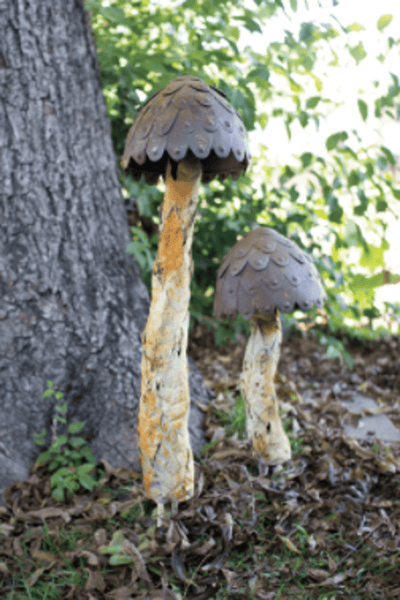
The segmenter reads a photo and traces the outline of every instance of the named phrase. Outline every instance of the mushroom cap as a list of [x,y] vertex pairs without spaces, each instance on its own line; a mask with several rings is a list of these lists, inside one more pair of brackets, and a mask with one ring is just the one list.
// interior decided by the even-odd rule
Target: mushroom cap
[[227,101],[224,93],[208,85],[196,77],[183,75],[173,80],[161,90],[145,102],[128,133],[121,162],[124,173],[130,173],[137,182],[143,173],[147,183],[153,185],[157,183],[159,176],[165,174],[168,157],[174,161],[182,161],[189,153],[202,161],[202,182],[207,183],[217,176],[222,181],[230,174],[235,181],[247,168],[251,158],[248,148],[247,132],[240,116]]
[[245,235],[225,256],[218,270],[214,302],[214,317],[222,319],[228,316],[236,317],[238,312],[246,319],[251,319],[255,313],[265,316],[272,316],[277,308],[284,313],[289,313],[296,309],[307,311],[311,309],[313,304],[319,308],[323,306],[326,296],[320,277],[311,257],[300,249],[298,245],[268,227],[258,227]]

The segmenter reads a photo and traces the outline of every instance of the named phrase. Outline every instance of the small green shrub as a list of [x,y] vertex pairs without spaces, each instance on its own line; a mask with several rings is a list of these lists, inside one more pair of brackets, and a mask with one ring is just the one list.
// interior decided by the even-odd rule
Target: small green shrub
[[229,435],[237,431],[240,440],[245,439],[246,435],[246,403],[241,393],[240,393],[238,399],[235,404],[234,414],[230,416],[230,420]]
[[343,342],[331,336],[325,336],[321,331],[316,331],[316,333],[319,343],[327,347],[326,354],[330,359],[338,358],[341,364],[346,363],[346,364],[350,370],[353,370],[354,366],[353,360],[351,356],[345,349]]
[[128,245],[125,251],[126,252],[133,254],[138,265],[142,281],[144,282],[151,297],[151,281],[153,266],[157,250],[158,234],[154,234],[150,239],[140,227],[130,227],[130,229],[132,240]]
[[[69,498],[81,485],[90,491],[98,484],[89,473],[95,468],[97,462],[87,442],[81,437],[70,437],[66,435],[59,435],[50,447],[39,455],[36,464],[45,464],[50,461],[48,467],[50,471],[56,470],[50,480],[51,489],[55,488],[52,494],[53,498],[59,502],[64,502],[64,490],[66,490]],[[65,415],[67,411],[67,402],[60,403],[64,395],[60,392],[55,393],[53,388],[54,384],[51,380],[47,381],[48,389],[43,393],[42,398],[50,397],[54,394],[59,403],[55,410],[60,414],[55,417],[58,422],[65,424],[67,419],[61,415]],[[85,422],[75,422],[68,425],[68,433],[73,434],[79,433],[84,426]],[[37,445],[41,446],[45,445],[46,430],[44,427],[40,433],[34,435],[34,440]]]

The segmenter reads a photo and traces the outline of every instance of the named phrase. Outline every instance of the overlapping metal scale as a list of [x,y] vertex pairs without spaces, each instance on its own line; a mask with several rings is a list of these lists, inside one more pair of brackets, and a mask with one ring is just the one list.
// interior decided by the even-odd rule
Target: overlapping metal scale
[[241,117],[226,100],[226,95],[193,76],[183,75],[176,78],[145,103],[128,133],[121,162],[122,167],[126,173],[130,173],[137,182],[143,174],[148,184],[156,184],[160,175],[165,173],[168,156],[175,161],[180,161],[190,152],[202,161],[202,182],[207,183],[217,176],[222,181],[230,174],[235,181],[246,170],[251,158],[248,148],[248,137]]
[[270,317],[277,307],[282,312],[289,313],[296,309],[307,311],[314,305],[321,308],[327,298],[318,272],[311,257],[304,252],[292,241],[270,228],[258,227],[245,235],[228,253],[224,258],[217,274],[214,302],[214,317],[221,319],[229,316],[236,317],[238,312],[246,319],[251,319],[255,313]]

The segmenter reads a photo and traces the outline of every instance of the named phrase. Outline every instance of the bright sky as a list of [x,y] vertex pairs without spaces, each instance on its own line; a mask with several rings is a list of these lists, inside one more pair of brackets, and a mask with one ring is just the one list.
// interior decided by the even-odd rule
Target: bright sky
[[[329,67],[326,60],[321,60],[316,73],[323,81],[322,95],[344,104],[330,113],[328,122],[321,122],[318,132],[313,124],[304,130],[298,123],[292,128],[292,141],[288,140],[283,124],[277,119],[272,119],[264,131],[254,131],[250,133],[251,152],[255,155],[259,154],[258,143],[265,143],[268,147],[267,157],[274,163],[286,164],[290,155],[299,154],[309,149],[322,156],[326,156],[325,140],[329,135],[342,129],[357,129],[366,144],[378,143],[386,146],[400,157],[400,122],[394,122],[389,118],[378,120],[373,115],[373,99],[388,89],[386,84],[391,83],[390,72],[399,75],[400,53],[398,47],[393,48],[383,65],[375,57],[387,51],[386,39],[388,35],[398,40],[400,28],[400,0],[340,0],[337,6],[333,7],[332,0],[320,0],[323,8],[319,7],[317,0],[308,0],[309,10],[305,8],[304,0],[298,0],[298,9],[295,14],[290,10],[288,0],[283,0],[290,18],[280,12],[279,17],[271,18],[263,28],[263,34],[247,32],[243,27],[238,45],[242,51],[248,44],[261,54],[271,42],[284,40],[285,28],[297,35],[302,22],[331,23],[337,30],[341,31],[334,15],[344,27],[356,22],[364,26],[366,30],[347,34],[347,41],[352,47],[363,41],[367,57],[357,65],[343,45],[344,34],[329,43],[338,53],[340,68]],[[400,222],[388,215],[387,240],[391,248],[385,253],[386,268],[400,275]],[[383,301],[400,302],[400,284],[380,287],[376,292],[377,303],[383,308]],[[365,124],[362,120],[357,105],[358,96],[369,104],[369,115]],[[383,14],[392,14],[393,20],[381,34],[375,24]],[[258,9],[252,0],[245,0],[244,6],[252,10]],[[373,84],[374,79],[384,85],[376,89]],[[315,87],[310,95],[318,95]],[[329,78],[323,75],[329,69]],[[400,205],[396,210],[400,217]],[[261,104],[258,109],[266,110]]]
[[[356,128],[367,143],[376,143],[380,140],[379,133],[374,129],[379,129],[384,136],[385,144],[400,155],[400,123],[389,123],[384,126],[377,119],[369,117],[366,123],[361,120],[357,105],[357,96],[368,102],[368,97],[380,95],[373,85],[374,79],[386,84],[391,81],[389,71],[399,75],[399,50],[394,47],[383,65],[375,57],[381,52],[386,53],[386,39],[389,34],[397,40],[400,29],[400,0],[340,0],[336,7],[332,7],[332,0],[320,0],[324,8],[320,8],[317,0],[308,0],[309,10],[306,10],[304,0],[298,0],[298,8],[295,14],[288,8],[289,19],[280,11],[279,16],[271,18],[263,28],[263,35],[242,28],[238,46],[242,51],[248,44],[262,54],[271,42],[284,40],[285,28],[298,35],[301,23],[305,21],[314,21],[318,23],[330,23],[341,32],[335,16],[344,27],[356,22],[365,26],[365,31],[353,32],[347,36],[348,43],[353,46],[362,41],[368,56],[357,65],[347,50],[343,49],[343,35],[329,42],[339,56],[340,68],[329,67],[329,77],[323,77],[328,62],[322,60],[316,74],[322,78],[324,83],[323,94],[339,102],[344,102],[344,106],[338,109],[330,116],[329,123],[321,123],[318,135],[309,138],[308,147],[321,154],[325,154],[325,141],[326,137],[342,128]],[[269,126],[274,144],[270,149],[279,161],[285,163],[289,149],[291,154],[305,151],[304,130],[300,125],[292,129],[293,139],[289,146],[283,125],[279,125],[277,120],[273,120]],[[381,33],[377,30],[376,23],[380,16],[386,14],[394,15],[391,24]],[[265,134],[251,132],[251,143],[255,152],[258,141],[265,140]],[[245,0],[244,5],[253,11],[257,8],[252,0]],[[283,140],[280,146],[275,142],[279,139]],[[369,116],[373,112],[371,102]],[[288,0],[284,0],[285,6],[289,5]],[[314,87],[313,94],[318,94]],[[310,128],[306,129],[309,136]]]

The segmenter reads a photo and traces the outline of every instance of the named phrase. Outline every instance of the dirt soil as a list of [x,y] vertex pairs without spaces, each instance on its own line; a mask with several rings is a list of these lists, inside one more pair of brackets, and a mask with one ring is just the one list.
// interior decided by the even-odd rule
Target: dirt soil
[[[376,342],[367,342],[363,345],[354,340],[347,349],[355,362],[353,370],[337,359],[329,359],[326,354],[326,349],[308,334],[297,332],[283,339],[275,384],[281,401],[290,400],[292,393],[297,392],[297,400],[310,402],[320,415],[319,425],[326,427],[327,431],[343,428],[344,424],[356,424],[354,416],[337,401],[339,397],[346,398],[353,392],[360,392],[375,400],[378,406],[373,414],[387,414],[400,431],[400,336],[391,336]],[[238,343],[229,342],[227,346],[216,346],[214,342],[214,331],[203,324],[196,324],[189,336],[188,354],[192,357],[204,378],[206,385],[218,395],[228,390],[234,393],[239,391],[239,382],[247,339],[244,334],[239,335]]]
[[[355,600],[400,599],[400,442],[385,444],[380,439],[357,440],[344,433],[344,426],[354,418],[339,400],[354,390],[375,400],[378,412],[385,413],[400,430],[400,337],[392,336],[363,346],[355,343],[348,349],[354,361],[354,370],[325,355],[325,348],[298,332],[283,341],[275,383],[292,449],[292,461],[276,467],[258,465],[250,444],[238,425],[227,427],[236,409],[246,337],[226,346],[215,347],[213,330],[197,324],[190,333],[188,353],[195,361],[214,396],[205,408],[205,435],[210,441],[195,462],[195,494],[190,500],[180,503],[177,515],[164,517],[161,527],[156,526],[156,504],[145,497],[141,476],[124,468],[114,469],[103,459],[94,469],[100,484],[91,492],[83,488],[60,506],[51,495],[50,480],[52,475],[47,466],[32,465],[30,479],[12,484],[5,493],[6,508],[0,508],[0,596],[6,598],[14,591],[24,592],[37,583],[47,583],[64,571],[66,557],[77,575],[86,576],[85,583],[59,583],[59,598],[73,600],[121,598],[184,600],[256,599],[273,600],[339,598]],[[71,536],[77,532],[86,537],[64,550],[63,536]],[[43,520],[54,543],[49,550],[43,526]],[[27,535],[29,554],[25,551]]]

